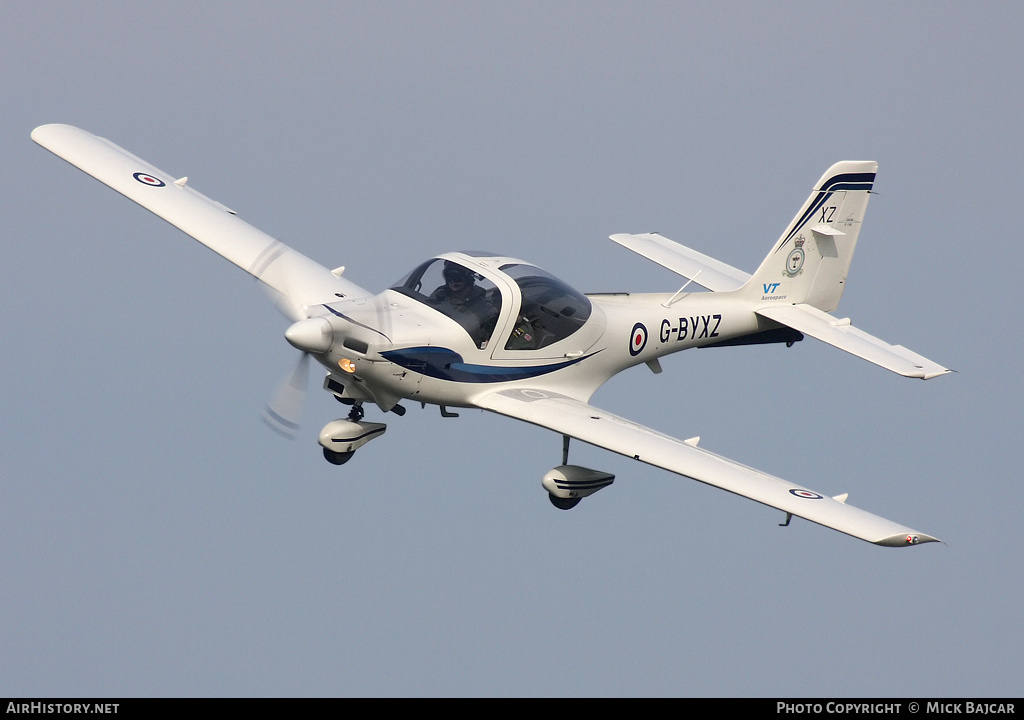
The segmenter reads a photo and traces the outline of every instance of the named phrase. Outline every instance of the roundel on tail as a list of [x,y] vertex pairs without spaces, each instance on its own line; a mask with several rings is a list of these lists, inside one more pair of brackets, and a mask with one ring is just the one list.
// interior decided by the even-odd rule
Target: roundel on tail
[[637,322],[632,329],[630,339],[629,351],[632,356],[636,356],[642,352],[646,345],[648,337],[648,331],[644,324]]

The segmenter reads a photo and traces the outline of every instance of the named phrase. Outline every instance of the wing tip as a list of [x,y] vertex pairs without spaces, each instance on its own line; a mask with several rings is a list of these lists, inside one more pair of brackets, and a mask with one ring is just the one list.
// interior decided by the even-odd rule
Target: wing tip
[[939,539],[926,534],[910,531],[889,536],[872,542],[877,545],[891,547],[908,547],[921,544],[935,542],[945,543]]
[[53,126],[52,124],[44,124],[33,129],[31,133],[31,139],[38,144],[43,145],[45,140],[45,138],[49,131]]
[[33,129],[30,137],[37,144],[61,157],[65,157],[61,151],[68,145],[72,146],[85,140],[97,138],[86,131],[71,125],[59,123],[42,124]]
[[77,128],[65,124],[57,123],[47,123],[34,128],[31,134],[32,139],[38,142],[47,135],[52,133],[61,131],[66,128],[71,128],[77,130]]

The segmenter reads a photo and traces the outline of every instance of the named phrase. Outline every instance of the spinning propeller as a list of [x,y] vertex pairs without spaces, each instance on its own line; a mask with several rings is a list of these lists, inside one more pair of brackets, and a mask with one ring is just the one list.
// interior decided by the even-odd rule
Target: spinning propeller
[[284,333],[288,342],[302,353],[291,373],[286,377],[264,409],[263,420],[273,431],[294,440],[300,425],[308,393],[309,363],[310,355],[327,353],[336,342],[344,343],[354,326],[362,326],[378,334],[383,335],[380,331],[347,318],[337,317],[307,317],[305,308],[299,308],[284,296],[275,292],[275,305],[284,314],[295,321]]
[[287,376],[263,410],[262,419],[272,430],[289,439],[294,439],[299,429],[308,392],[309,353],[303,352],[291,373]]
[[294,324],[284,334],[291,344],[302,352],[294,368],[279,386],[263,410],[262,419],[272,430],[289,439],[295,439],[300,426],[308,394],[309,362],[311,352],[324,352],[329,349],[333,340],[333,329],[324,318],[308,318],[305,308],[301,307],[285,295],[265,285],[261,284],[277,309]]

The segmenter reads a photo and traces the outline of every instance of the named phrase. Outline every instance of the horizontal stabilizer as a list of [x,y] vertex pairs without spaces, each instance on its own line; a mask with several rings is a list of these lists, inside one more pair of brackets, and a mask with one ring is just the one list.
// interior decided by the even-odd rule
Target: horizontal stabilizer
[[610,236],[611,240],[711,291],[718,292],[725,292],[739,289],[751,276],[741,270],[670,240],[656,233],[645,234],[617,234]]
[[756,314],[796,330],[903,376],[924,379],[929,379],[951,371],[902,346],[889,344],[871,335],[851,326],[848,319],[840,319],[806,304],[791,305],[771,305],[755,309]]

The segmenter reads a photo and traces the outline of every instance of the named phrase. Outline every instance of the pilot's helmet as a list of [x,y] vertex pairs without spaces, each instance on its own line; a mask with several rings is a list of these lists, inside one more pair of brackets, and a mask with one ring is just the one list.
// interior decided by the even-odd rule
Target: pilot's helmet
[[464,267],[451,261],[445,261],[443,272],[443,276],[446,283],[455,282],[460,282],[468,285],[473,284],[474,278],[473,273]]

